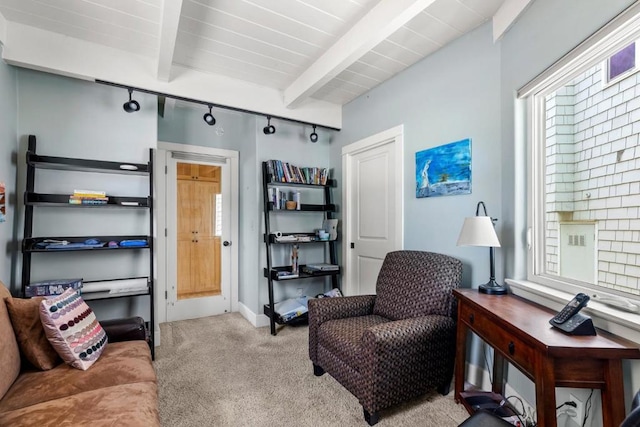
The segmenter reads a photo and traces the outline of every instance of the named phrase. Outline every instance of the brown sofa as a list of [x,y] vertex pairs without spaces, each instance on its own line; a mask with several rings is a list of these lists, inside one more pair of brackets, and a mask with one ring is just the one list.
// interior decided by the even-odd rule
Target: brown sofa
[[21,355],[6,304],[6,299],[11,297],[7,289],[0,282],[0,426],[78,426],[82,425],[103,426],[159,426],[156,377],[148,344],[143,340],[116,342],[109,342],[95,364],[85,371],[74,368],[62,362],[50,370],[37,370],[24,361]]

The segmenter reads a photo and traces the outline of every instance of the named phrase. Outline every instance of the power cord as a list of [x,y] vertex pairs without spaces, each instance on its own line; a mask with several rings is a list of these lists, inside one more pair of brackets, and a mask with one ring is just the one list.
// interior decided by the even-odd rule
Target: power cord
[[585,404],[585,409],[584,416],[582,424],[582,427],[585,427],[587,420],[589,416],[592,404],[592,398],[594,391],[592,388],[589,396]]

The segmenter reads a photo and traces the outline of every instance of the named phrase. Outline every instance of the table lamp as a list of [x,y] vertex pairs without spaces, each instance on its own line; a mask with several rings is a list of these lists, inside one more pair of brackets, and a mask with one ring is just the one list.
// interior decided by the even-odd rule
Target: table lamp
[[[479,286],[479,292],[494,295],[502,295],[507,294],[507,288],[496,283],[495,276],[494,248],[501,246],[494,227],[494,222],[498,219],[488,216],[484,202],[480,201],[477,205],[475,217],[466,217],[457,242],[457,246],[480,246],[489,247],[490,251],[490,278],[488,282]],[[479,215],[480,205],[484,211],[484,216]]]

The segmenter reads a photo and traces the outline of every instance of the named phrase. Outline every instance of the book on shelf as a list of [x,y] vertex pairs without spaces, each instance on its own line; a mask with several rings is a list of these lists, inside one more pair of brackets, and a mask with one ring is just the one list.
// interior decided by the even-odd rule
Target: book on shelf
[[85,190],[79,189],[81,190],[74,190],[74,196],[91,198],[94,197],[106,197],[106,192],[104,191],[90,190]]
[[25,297],[50,296],[61,295],[66,289],[71,288],[78,290],[82,288],[83,284],[83,278],[77,278],[75,279],[61,279],[44,281],[31,283],[25,287]]
[[317,263],[313,264],[307,264],[305,267],[310,270],[319,271],[334,271],[339,270],[339,266],[334,264],[322,263]]
[[296,318],[308,312],[308,300],[306,296],[303,297],[287,299],[278,303],[274,303],[274,312],[279,315],[283,322],[287,322]]
[[298,278],[299,277],[299,273],[298,272],[288,271],[277,271],[277,275],[278,279],[294,278]]
[[272,182],[294,183],[320,185],[326,185],[328,178],[328,169],[319,167],[301,167],[279,160],[270,160],[266,162],[267,164],[267,170],[271,177]]

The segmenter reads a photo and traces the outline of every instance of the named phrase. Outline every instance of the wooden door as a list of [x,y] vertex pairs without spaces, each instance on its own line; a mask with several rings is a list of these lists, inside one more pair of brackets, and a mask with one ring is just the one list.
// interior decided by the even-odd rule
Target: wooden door
[[[178,238],[177,265],[177,300],[183,299],[217,295],[221,295],[220,266],[220,239],[215,236],[217,196],[220,192],[220,183],[190,179],[181,179],[178,175],[177,186],[177,234]],[[177,163],[178,170],[183,163]],[[187,167],[182,167],[183,172]]]

